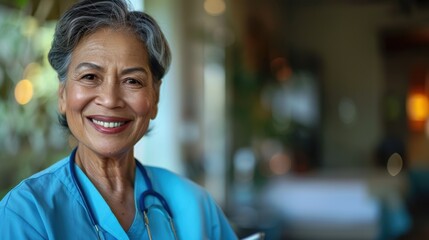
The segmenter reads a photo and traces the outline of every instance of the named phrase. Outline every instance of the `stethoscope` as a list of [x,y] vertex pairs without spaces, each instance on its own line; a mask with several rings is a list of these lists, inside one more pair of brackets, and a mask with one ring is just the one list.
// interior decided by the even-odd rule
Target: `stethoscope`
[[[140,196],[139,201],[139,210],[143,212],[143,216],[149,240],[152,240],[152,235],[151,230],[149,225],[148,208],[145,203],[145,199],[149,196],[151,196],[155,198],[159,201],[166,212],[170,227],[175,239],[178,240],[173,220],[173,215],[169,206],[167,202],[163,196],[159,193],[154,190],[152,183],[146,170],[140,162],[136,160],[136,164],[138,168],[142,174],[144,179],[147,186],[147,190],[143,192]],[[77,178],[74,163],[77,147],[72,152],[70,156],[69,165],[70,170],[72,179],[82,199],[84,206],[88,213],[91,223],[94,227],[98,239],[101,240],[100,233],[100,228],[95,218],[92,210],[88,204],[86,200],[86,196],[82,189],[81,185]]]

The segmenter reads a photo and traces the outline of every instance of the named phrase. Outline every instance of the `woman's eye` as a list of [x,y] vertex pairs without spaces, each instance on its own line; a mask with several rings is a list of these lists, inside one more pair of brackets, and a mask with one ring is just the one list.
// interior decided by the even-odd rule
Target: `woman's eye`
[[128,79],[127,80],[126,78],[125,83],[133,85],[140,85],[141,84],[138,80],[130,78]]
[[82,79],[91,80],[93,80],[97,77],[93,74],[87,74],[83,76]]

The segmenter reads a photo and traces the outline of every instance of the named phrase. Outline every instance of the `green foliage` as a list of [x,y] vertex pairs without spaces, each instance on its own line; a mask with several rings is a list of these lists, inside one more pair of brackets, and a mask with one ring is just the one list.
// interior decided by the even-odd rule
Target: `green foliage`
[[[68,136],[60,128],[57,122],[57,105],[56,94],[58,86],[58,81],[55,73],[50,66],[47,60],[47,55],[52,39],[54,28],[54,23],[46,23],[42,25],[33,18],[16,11],[0,9],[0,60],[0,148],[3,152],[0,156],[0,197],[21,180],[42,169],[66,154]],[[33,95],[30,102],[21,106],[15,99],[15,86],[21,79],[28,79],[33,85]],[[25,5],[27,1],[21,0],[17,4]]]
[[16,5],[21,8],[25,7],[27,5],[28,1],[29,0],[15,0]]

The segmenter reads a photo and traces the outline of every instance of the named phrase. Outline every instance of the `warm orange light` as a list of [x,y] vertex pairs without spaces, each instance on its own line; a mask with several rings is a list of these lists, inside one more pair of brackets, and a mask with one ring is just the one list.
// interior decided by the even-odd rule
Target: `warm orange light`
[[226,7],[224,0],[205,0],[204,4],[204,8],[206,12],[210,15],[215,16],[222,14],[225,11]]
[[407,103],[407,110],[408,116],[411,121],[424,121],[428,118],[429,112],[429,101],[427,96],[423,94],[419,93],[414,93],[409,96]]
[[18,103],[22,105],[29,103],[33,96],[33,86],[31,82],[29,80],[25,79],[18,82],[15,88],[15,98]]

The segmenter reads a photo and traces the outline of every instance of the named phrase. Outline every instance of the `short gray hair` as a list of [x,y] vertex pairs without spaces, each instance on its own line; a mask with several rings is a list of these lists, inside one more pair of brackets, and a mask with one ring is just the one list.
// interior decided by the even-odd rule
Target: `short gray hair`
[[126,0],[84,0],[74,5],[63,14],[56,26],[54,37],[51,48],[48,55],[48,59],[51,65],[57,73],[61,83],[67,79],[67,72],[71,57],[73,51],[82,38],[104,27],[117,28],[125,28],[135,33],[146,47],[148,54],[150,68],[155,80],[161,80],[167,72],[171,62],[171,53],[168,43],[156,21],[146,13],[137,11],[130,11]]

